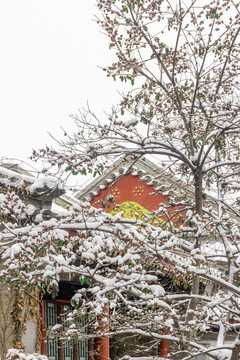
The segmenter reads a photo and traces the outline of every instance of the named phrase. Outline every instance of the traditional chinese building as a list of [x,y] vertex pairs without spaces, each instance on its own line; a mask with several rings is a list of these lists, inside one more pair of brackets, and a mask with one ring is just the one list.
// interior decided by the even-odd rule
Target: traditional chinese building
[[[159,208],[159,204],[167,204],[169,195],[175,190],[179,193],[179,197],[184,196],[194,197],[191,188],[182,185],[181,181],[172,176],[166,175],[165,171],[148,160],[142,159],[136,162],[132,160],[118,160],[108,169],[94,180],[73,198],[59,197],[63,191],[52,186],[42,180],[37,183],[27,175],[19,174],[8,169],[3,169],[2,182],[3,187],[10,184],[17,189],[20,182],[25,185],[27,203],[34,202],[34,206],[40,209],[41,214],[47,216],[47,211],[51,211],[51,204],[54,198],[59,207],[68,208],[73,202],[89,201],[92,206],[99,208],[114,215],[121,211],[125,218],[141,218],[149,213],[149,219],[157,226],[162,226],[166,220],[163,215],[152,216]],[[36,351],[36,342],[41,341],[41,353],[48,356],[49,360],[107,360],[121,357],[125,350],[121,348],[121,339],[98,338],[93,340],[66,340],[51,329],[58,323],[63,324],[67,312],[71,310],[71,305],[70,301],[75,292],[82,286],[76,279],[69,280],[68,276],[62,275],[58,294],[54,299],[49,295],[44,295],[41,304],[41,323],[37,323],[33,318],[29,320],[26,328],[26,332],[22,334],[21,340],[27,353],[32,353]],[[161,341],[159,348],[155,349],[155,356],[165,357],[169,351],[169,345],[168,341]],[[8,316],[8,329],[5,333],[6,343],[9,348],[12,340],[11,328],[12,321]],[[8,314],[13,304],[7,297],[4,301]],[[83,331],[88,331],[87,316],[81,320]],[[172,218],[177,227],[180,211],[178,215]],[[63,327],[63,334],[67,329]],[[2,336],[0,328],[0,341]],[[2,360],[4,355],[2,350]]]

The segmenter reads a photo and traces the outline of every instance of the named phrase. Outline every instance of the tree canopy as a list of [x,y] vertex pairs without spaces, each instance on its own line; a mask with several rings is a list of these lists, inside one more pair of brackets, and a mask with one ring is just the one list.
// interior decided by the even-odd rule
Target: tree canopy
[[[88,203],[81,203],[63,217],[20,228],[11,224],[1,232],[2,239],[14,241],[14,245],[3,243],[0,250],[6,266],[2,273],[6,280],[16,282],[20,288],[25,284],[49,291],[57,286],[61,272],[80,277],[83,287],[73,299],[77,315],[91,308],[93,328],[98,336],[97,319],[108,304],[110,311],[109,329],[105,330],[104,336],[126,333],[151,338],[147,349],[165,339],[171,342],[171,357],[189,359],[203,352],[216,359],[239,359],[238,333],[240,320],[238,276],[239,270],[239,153],[239,46],[240,18],[238,2],[233,0],[192,1],[144,0],[99,0],[96,20],[108,38],[110,51],[115,51],[116,62],[103,69],[113,80],[126,82],[130,88],[122,97],[122,102],[103,120],[88,109],[72,116],[76,123],[76,132],[72,134],[65,133],[65,140],[58,140],[57,149],[49,148],[34,151],[33,158],[49,163],[59,174],[70,173],[74,175],[91,173],[95,176],[103,171],[116,156],[121,156],[128,168],[144,156],[151,155],[157,157],[166,175],[178,179],[166,204],[159,204],[159,209],[155,216],[165,216],[168,220],[163,228],[151,224],[147,215],[145,219],[124,219],[119,212],[114,217],[102,209],[95,209]],[[173,278],[190,279],[174,290],[164,287],[160,280],[165,276],[163,269],[156,266],[160,264],[172,264],[177,275]],[[205,334],[215,330],[217,344],[209,349],[201,343]],[[180,226],[174,226],[173,213],[180,209],[185,215]],[[183,196],[181,183],[193,188],[192,196]],[[69,237],[69,229],[77,231],[76,236]],[[77,326],[72,333],[81,336]],[[233,340],[230,346],[228,341],[229,334]]]

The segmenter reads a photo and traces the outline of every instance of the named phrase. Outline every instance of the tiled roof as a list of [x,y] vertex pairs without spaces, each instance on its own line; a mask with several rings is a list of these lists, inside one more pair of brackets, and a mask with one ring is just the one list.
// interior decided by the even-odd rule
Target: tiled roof
[[[125,175],[130,173],[134,176],[138,176],[140,180],[145,181],[148,185],[152,185],[156,191],[160,191],[166,195],[173,193],[174,184],[179,190],[179,186],[180,180],[176,179],[178,178],[171,177],[166,173],[164,169],[156,165],[148,159],[143,158],[136,161],[131,161],[127,162],[122,159],[117,160],[111,167],[103,172],[103,174],[98,177],[82,190],[75,195],[76,198],[82,201],[90,201],[93,197],[98,195],[100,191],[104,189],[107,185],[116,181]],[[193,195],[193,191],[188,187],[185,188],[181,181],[181,188],[188,192],[189,194]]]
[[0,166],[0,185],[3,189],[7,189],[11,188],[25,196],[28,196],[33,198],[37,198],[40,200],[45,201],[49,200],[50,201],[55,198],[61,196],[65,192],[61,184],[58,184],[55,179],[47,177],[37,178],[34,177],[29,173],[20,167],[16,165],[9,165],[5,164],[5,165]]

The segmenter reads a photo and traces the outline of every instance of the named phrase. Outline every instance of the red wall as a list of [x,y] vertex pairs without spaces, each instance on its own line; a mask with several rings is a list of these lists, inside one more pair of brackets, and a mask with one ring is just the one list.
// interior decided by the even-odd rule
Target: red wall
[[[91,204],[95,207],[101,207],[101,201],[106,201],[108,195],[114,195],[116,205],[126,201],[133,201],[139,204],[150,211],[158,209],[160,203],[167,203],[167,196],[160,194],[156,191],[152,185],[147,185],[144,181],[140,180],[138,176],[134,176],[131,174],[127,174],[122,178],[115,183],[107,185],[105,189],[101,190],[99,194],[92,199]],[[111,211],[113,206],[111,206],[107,211]]]

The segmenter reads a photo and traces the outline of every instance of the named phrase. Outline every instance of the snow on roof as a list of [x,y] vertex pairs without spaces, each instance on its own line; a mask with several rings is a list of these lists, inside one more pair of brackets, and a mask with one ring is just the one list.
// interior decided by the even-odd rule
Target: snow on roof
[[58,183],[55,179],[51,177],[47,177],[35,178],[29,174],[19,167],[15,167],[13,171],[6,167],[8,166],[0,166],[0,186],[8,188],[20,189],[26,195],[34,197],[38,197],[45,200],[49,199],[50,200],[60,196],[65,192],[62,185]]
[[[156,191],[165,192],[167,189],[170,196],[174,183],[176,186],[179,180],[166,174],[164,169],[159,167],[149,160],[145,158],[142,158],[136,161],[130,159],[129,162],[126,162],[122,159],[118,159],[109,169],[105,170],[103,174],[96,178],[87,186],[81,191],[76,193],[75,197],[82,201],[90,201],[94,196],[98,195],[100,191],[107,187],[108,184],[112,183],[122,176],[130,173],[134,176],[138,176],[140,180],[145,181],[148,185],[152,185]],[[189,189],[189,186],[184,187],[181,181],[181,189],[191,194],[191,197],[194,193],[193,190]],[[180,192],[179,183],[177,187]]]

